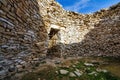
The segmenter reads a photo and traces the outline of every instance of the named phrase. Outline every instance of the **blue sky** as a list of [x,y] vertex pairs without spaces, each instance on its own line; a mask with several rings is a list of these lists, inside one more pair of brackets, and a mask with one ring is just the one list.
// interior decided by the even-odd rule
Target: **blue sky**
[[64,9],[77,12],[87,14],[88,13],[92,13],[97,11],[103,8],[107,8],[112,5],[117,3],[120,2],[120,0],[55,0],[57,1],[62,5]]

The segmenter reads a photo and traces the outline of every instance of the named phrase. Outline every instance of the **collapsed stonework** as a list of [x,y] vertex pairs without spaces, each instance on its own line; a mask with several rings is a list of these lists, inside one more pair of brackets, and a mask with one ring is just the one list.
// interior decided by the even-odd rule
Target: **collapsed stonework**
[[41,9],[41,11],[40,13],[47,28],[48,33],[49,33],[51,28],[56,28],[60,30],[47,42],[49,42],[49,46],[48,55],[56,55],[60,57],[61,56],[79,56],[77,55],[84,56],[119,56],[120,54],[120,31],[119,33],[120,27],[120,3],[111,7],[107,9],[103,9],[99,11],[92,14],[79,14],[75,12],[67,11],[64,10],[58,3],[53,0],[37,0],[39,1],[39,5]]
[[45,56],[55,56],[59,57],[70,56],[120,56],[120,3],[111,7],[110,8],[101,10],[92,14],[80,14],[75,12],[69,11],[64,10],[56,1],[52,0],[0,0],[0,77],[2,77],[6,75],[10,72],[18,72],[23,71],[27,69],[28,70],[34,66],[34,65],[40,63],[44,58],[48,58]]

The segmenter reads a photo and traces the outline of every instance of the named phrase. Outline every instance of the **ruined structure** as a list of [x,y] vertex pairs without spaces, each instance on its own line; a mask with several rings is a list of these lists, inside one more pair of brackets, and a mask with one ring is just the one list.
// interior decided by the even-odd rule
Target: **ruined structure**
[[53,0],[0,0],[0,77],[2,77],[8,74],[8,72],[17,72],[22,71],[28,67],[33,66],[37,63],[38,63],[47,56],[56,56],[58,57],[71,56],[120,56],[120,3],[109,8],[105,10],[104,9],[99,11],[92,14],[79,14],[75,12],[67,11],[64,10],[58,3]]
[[[49,1],[45,0],[39,0],[39,3],[38,1],[41,10],[40,13],[43,18],[44,23],[47,28],[47,32],[50,33],[50,29],[53,29],[58,31],[53,35],[49,35],[51,36],[48,42],[49,42],[49,46],[48,55],[66,56],[74,56],[78,55],[81,56],[103,56],[101,55],[110,56],[119,56],[120,52],[120,31],[119,33],[120,27],[119,28],[120,24],[120,3],[111,7],[110,8],[101,10],[92,14],[88,14],[84,15],[85,14],[79,14],[75,12],[67,11],[63,10],[61,6],[53,0]],[[62,55],[60,54],[61,52],[62,54]],[[43,3],[45,4],[42,4]]]
[[39,12],[40,12],[40,9],[37,1],[35,0],[0,0],[0,78],[6,76],[4,75],[8,75],[8,72],[16,72],[23,71],[24,69],[29,67],[38,62],[41,57],[44,58],[46,55],[47,49],[46,51],[47,45],[47,32],[45,28],[45,23],[44,25],[43,20]]

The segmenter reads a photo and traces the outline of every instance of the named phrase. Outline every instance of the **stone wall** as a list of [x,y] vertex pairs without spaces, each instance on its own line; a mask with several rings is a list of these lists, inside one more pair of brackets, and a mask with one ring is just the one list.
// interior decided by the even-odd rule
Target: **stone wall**
[[[120,35],[119,30],[120,16],[120,3],[111,7],[107,9],[103,9],[93,14],[85,14],[87,15],[76,13],[77,12],[66,11],[56,2],[53,0],[38,0],[43,2],[39,4],[39,5],[42,10],[41,12],[41,16],[43,17],[45,25],[46,25],[48,33],[49,33],[53,25],[57,27],[59,30],[53,37],[49,42],[49,45],[53,45],[49,47],[48,54],[53,56],[54,55],[61,56],[61,52],[63,56],[65,55],[70,56],[68,55],[74,56],[72,55],[89,56],[111,56],[119,56],[120,54],[119,47],[120,49],[120,40],[119,42]],[[112,39],[109,37],[110,35],[112,38]],[[116,44],[117,42],[117,45],[113,45]]]
[[[85,34],[78,36],[81,37],[79,36],[84,36],[83,40],[77,43],[74,43],[66,45],[67,46],[65,50],[65,53],[67,53],[73,56],[73,55],[77,56],[75,55],[84,56],[120,56],[120,31],[119,33],[120,29],[120,3],[118,4],[113,6],[106,10],[101,10],[95,13],[90,15],[90,17],[88,17],[85,19],[89,21],[86,23],[91,24],[89,25],[88,26],[88,32],[86,32],[87,34],[83,35]],[[92,24],[94,24],[94,25],[90,25]],[[89,29],[91,27],[93,28]]]
[[[120,3],[109,8],[105,10],[101,10],[93,14],[85,14],[87,15],[76,13],[77,12],[66,11],[54,0],[0,0],[0,78],[1,78],[7,75],[11,76],[13,72],[14,73],[24,71],[28,71],[32,68],[41,63],[41,62],[46,56],[46,52],[48,57],[49,56],[55,56],[59,57],[70,56],[105,56],[120,56]],[[48,54],[47,52],[48,49]]]
[[[36,0],[34,1],[24,0],[26,1],[20,0],[15,1],[13,0],[8,0],[10,1],[5,0],[1,0],[0,2],[1,6],[0,11],[0,36],[1,40],[0,41],[1,49],[4,48],[6,48],[2,50],[3,54],[5,50],[7,55],[7,52],[12,50],[14,54],[15,54],[22,51],[34,48],[37,43],[46,41],[47,36],[47,32],[44,25],[41,15],[39,13],[39,8],[38,4]],[[43,48],[45,47],[43,45],[39,50]],[[19,52],[16,52],[17,51]]]
[[47,31],[44,24],[43,20],[39,12],[40,12],[40,8],[39,8],[37,0],[0,0],[0,79],[2,74],[3,76],[8,74],[9,76],[8,72],[11,72],[20,71],[27,67],[28,66],[32,66],[36,65],[31,63],[39,60],[41,57],[45,57],[47,50],[46,51],[47,43]]

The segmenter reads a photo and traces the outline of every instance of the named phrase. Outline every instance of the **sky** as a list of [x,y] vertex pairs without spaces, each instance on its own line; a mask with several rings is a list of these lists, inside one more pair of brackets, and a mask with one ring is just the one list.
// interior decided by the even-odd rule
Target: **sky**
[[88,14],[92,13],[104,8],[107,8],[113,5],[118,3],[119,1],[120,3],[120,0],[55,0],[60,3],[65,10],[74,11],[79,13]]

